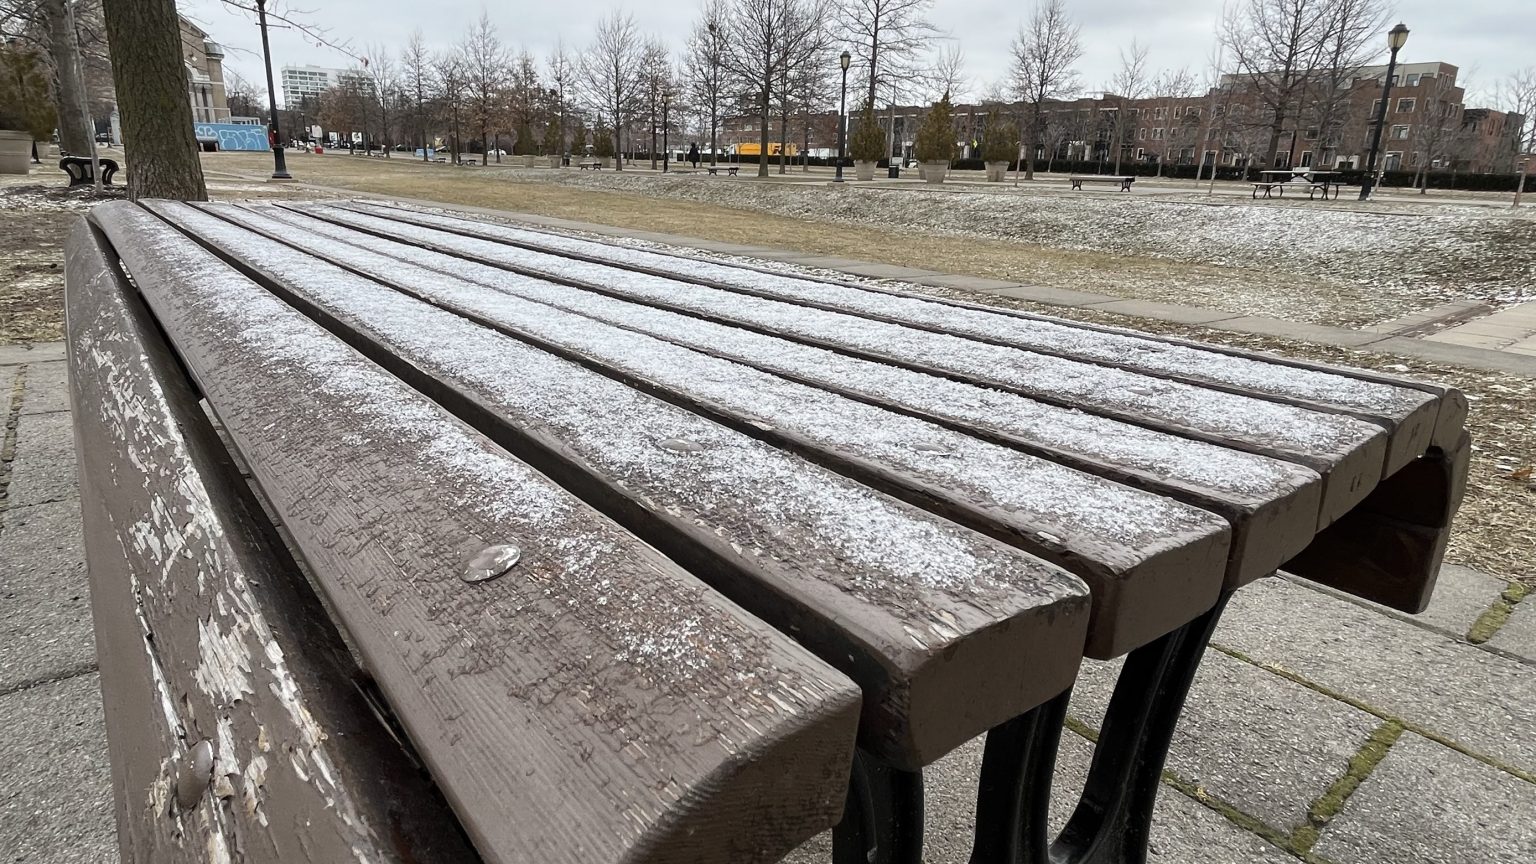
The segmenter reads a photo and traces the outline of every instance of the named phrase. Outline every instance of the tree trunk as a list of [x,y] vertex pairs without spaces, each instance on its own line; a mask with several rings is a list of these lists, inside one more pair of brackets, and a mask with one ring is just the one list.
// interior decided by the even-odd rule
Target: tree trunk
[[780,138],[781,148],[778,173],[781,175],[785,174],[787,169],[788,119],[787,115],[781,115],[781,129]]
[[187,75],[182,59],[178,18],[174,0],[104,0],[105,23],[113,52],[113,77],[118,100],[128,171],[128,192],[131,199],[160,198],[183,200],[208,200],[194,133]]
[[47,0],[45,11],[48,27],[49,54],[56,74],[55,106],[61,150],[71,155],[85,156],[90,154],[93,136],[93,126],[87,113],[86,93],[75,62],[76,36],[69,24],[66,0]]
[[1035,155],[1039,148],[1039,133],[1042,110],[1041,101],[1037,98],[1034,103],[1028,142],[1025,156],[1026,160],[1024,180],[1033,182],[1034,176],[1034,167]]
[[765,178],[769,175],[767,155],[769,148],[770,124],[770,109],[769,105],[770,93],[769,88],[765,86],[761,92],[760,103],[760,145],[757,176]]

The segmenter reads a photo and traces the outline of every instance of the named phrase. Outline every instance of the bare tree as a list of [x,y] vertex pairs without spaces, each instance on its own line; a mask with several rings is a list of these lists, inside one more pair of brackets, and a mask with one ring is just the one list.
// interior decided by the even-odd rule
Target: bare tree
[[788,71],[809,60],[821,50],[819,39],[825,31],[820,25],[823,10],[815,0],[742,0],[732,17],[725,55],[725,68],[751,97],[751,104],[759,117],[760,149],[758,177],[768,176],[769,126],[777,90],[786,86]]
[[1536,145],[1536,66],[1527,66],[1510,74],[1497,86],[1495,98],[1499,105],[1507,112],[1520,115],[1523,119],[1515,137],[1516,153],[1521,155],[1531,152]]
[[466,107],[468,87],[463,61],[456,52],[447,52],[436,57],[433,62],[433,80],[436,85],[435,98],[451,123],[454,165],[460,164],[462,147],[461,119]]
[[1320,61],[1309,77],[1309,120],[1316,131],[1313,164],[1328,167],[1340,141],[1341,133],[1350,120],[1351,91],[1360,69],[1379,57],[1382,40],[1376,37],[1385,30],[1388,14],[1384,0],[1331,0],[1326,11],[1329,17],[1320,52]]
[[1133,38],[1128,52],[1122,48],[1120,52],[1120,66],[1111,81],[1111,88],[1118,101],[1114,113],[1112,146],[1114,154],[1114,174],[1120,174],[1125,135],[1131,112],[1136,109],[1134,103],[1144,95],[1148,80],[1147,65],[1148,48]]
[[581,60],[581,80],[588,99],[598,109],[598,113],[611,119],[616,137],[616,168],[623,170],[623,134],[632,121],[637,104],[638,75],[643,51],[642,42],[633,18],[619,10],[615,10],[599,22],[592,45]]
[[470,117],[482,144],[482,165],[488,164],[491,132],[498,127],[498,120],[502,107],[503,81],[508,65],[507,53],[487,12],[483,9],[475,24],[467,31],[461,46],[465,87]]
[[1451,163],[1456,153],[1466,141],[1466,128],[1463,123],[1462,106],[1453,99],[1460,89],[1450,76],[1441,75],[1435,77],[1427,93],[1421,96],[1416,112],[1418,116],[1412,127],[1412,147],[1415,155],[1416,171],[1414,181],[1422,195],[1427,193],[1428,173],[1439,162]]
[[926,101],[938,101],[944,93],[949,93],[956,102],[966,100],[969,95],[969,79],[965,71],[966,60],[963,48],[958,42],[949,39],[939,40],[930,64],[924,75],[928,83],[928,92],[925,96]]
[[575,84],[575,70],[562,41],[557,40],[555,47],[546,60],[547,78],[555,84],[555,101],[553,108],[557,115],[554,121],[558,124],[557,147],[554,155],[564,155],[569,149],[566,125],[566,115],[568,108],[567,87]]
[[1077,75],[1074,66],[1082,55],[1078,25],[1067,15],[1063,0],[1041,0],[1036,6],[1028,22],[1021,27],[1012,44],[1015,90],[1028,106],[1028,119],[1025,125],[1025,179],[1032,180],[1034,176],[1034,161],[1041,146],[1044,101],[1066,96],[1076,87]]
[[687,79],[691,100],[703,116],[707,111],[711,165],[717,165],[717,137],[720,115],[725,103],[728,83],[724,66],[730,7],[724,0],[706,0],[688,43],[686,61]]
[[844,0],[837,11],[838,25],[846,39],[852,43],[853,67],[865,72],[866,81],[866,104],[875,105],[878,90],[887,89],[894,105],[901,79],[916,77],[918,58],[925,54],[937,31],[926,19],[934,0]]
[[645,44],[641,54],[639,80],[640,97],[647,115],[650,140],[648,151],[651,169],[656,170],[658,157],[657,148],[663,112],[663,101],[668,98],[672,86],[670,57],[665,45],[656,39],[648,39]]
[[385,159],[390,157],[390,137],[389,114],[391,105],[397,97],[400,89],[400,74],[392,56],[381,43],[369,47],[364,67],[372,84],[373,99],[379,110],[381,136]]
[[1154,128],[1161,144],[1157,173],[1160,178],[1163,166],[1177,150],[1180,133],[1185,130],[1186,124],[1176,121],[1182,112],[1183,104],[1195,92],[1195,78],[1186,66],[1173,70],[1165,70],[1159,73],[1151,90],[1159,103],[1154,109]]
[[414,130],[419,138],[423,161],[428,161],[427,118],[426,106],[428,97],[434,88],[432,61],[427,51],[421,29],[417,28],[412,33],[400,59],[402,88],[411,105]]

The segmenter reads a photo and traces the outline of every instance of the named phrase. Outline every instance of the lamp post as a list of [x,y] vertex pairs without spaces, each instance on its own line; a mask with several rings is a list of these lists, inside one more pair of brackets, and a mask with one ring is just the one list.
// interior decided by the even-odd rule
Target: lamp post
[[292,179],[286,167],[284,150],[277,111],[275,104],[275,91],[272,72],[265,8],[266,0],[256,0],[262,44],[266,81],[269,93],[269,105],[274,163],[273,179],[285,180]]
[[1378,109],[1369,152],[1365,175],[1362,179],[1359,200],[1364,201],[1369,198],[1373,190],[1377,157],[1386,116],[1398,53],[1405,44],[1410,30],[1400,22],[1387,33],[1390,55],[1382,93],[1381,103]]
[[565,121],[565,106],[563,94],[564,77],[562,73],[556,75],[559,121],[559,141],[561,164],[565,166],[568,147],[566,142]]
[[668,173],[669,169],[670,152],[668,143],[669,121],[668,117],[670,98],[670,88],[668,87],[662,90],[662,127],[663,149],[663,173]]
[[845,158],[847,131],[846,96],[848,71],[851,63],[851,55],[846,49],[840,56],[840,63],[842,74],[841,97],[839,123],[838,146],[838,158],[834,181],[839,183],[844,182],[843,173]]

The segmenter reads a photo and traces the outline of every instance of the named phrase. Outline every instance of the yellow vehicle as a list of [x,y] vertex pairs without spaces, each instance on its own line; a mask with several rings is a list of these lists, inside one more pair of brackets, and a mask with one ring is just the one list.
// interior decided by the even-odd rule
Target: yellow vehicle
[[[762,151],[761,144],[755,142],[735,144],[733,149],[735,153],[742,156],[759,156]],[[779,156],[784,150],[784,145],[780,142],[770,142],[768,149],[769,156],[774,157]],[[789,144],[787,152],[790,157],[798,156],[798,148],[793,144]]]

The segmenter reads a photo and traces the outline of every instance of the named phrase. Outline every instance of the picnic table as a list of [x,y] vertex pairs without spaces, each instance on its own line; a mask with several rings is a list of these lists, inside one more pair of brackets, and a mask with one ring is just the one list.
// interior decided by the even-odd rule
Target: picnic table
[[1323,201],[1329,200],[1329,194],[1331,189],[1333,198],[1337,198],[1341,182],[1338,178],[1340,172],[1334,171],[1303,169],[1278,169],[1259,172],[1262,178],[1261,182],[1254,183],[1252,196],[1256,199],[1261,191],[1267,200],[1277,194],[1283,197],[1286,188],[1305,188],[1311,201],[1320,191]]
[[1410,613],[1427,604],[1467,474],[1466,400],[1454,389],[1196,343],[553,233],[449,212],[370,201],[238,205],[149,201],[98,206],[72,233],[67,260],[68,343],[93,605],[124,860],[181,860],[238,844],[246,861],[276,861],[302,847],[311,860],[566,862],[769,862],[834,824],[834,861],[917,861],[922,847],[922,769],[969,739],[986,734],[973,861],[1046,861],[1044,812],[1068,698],[1082,658],[1126,657],[1084,793],[1051,861],[1142,861],[1162,764],[1204,647],[1231,593],[1279,568]]

